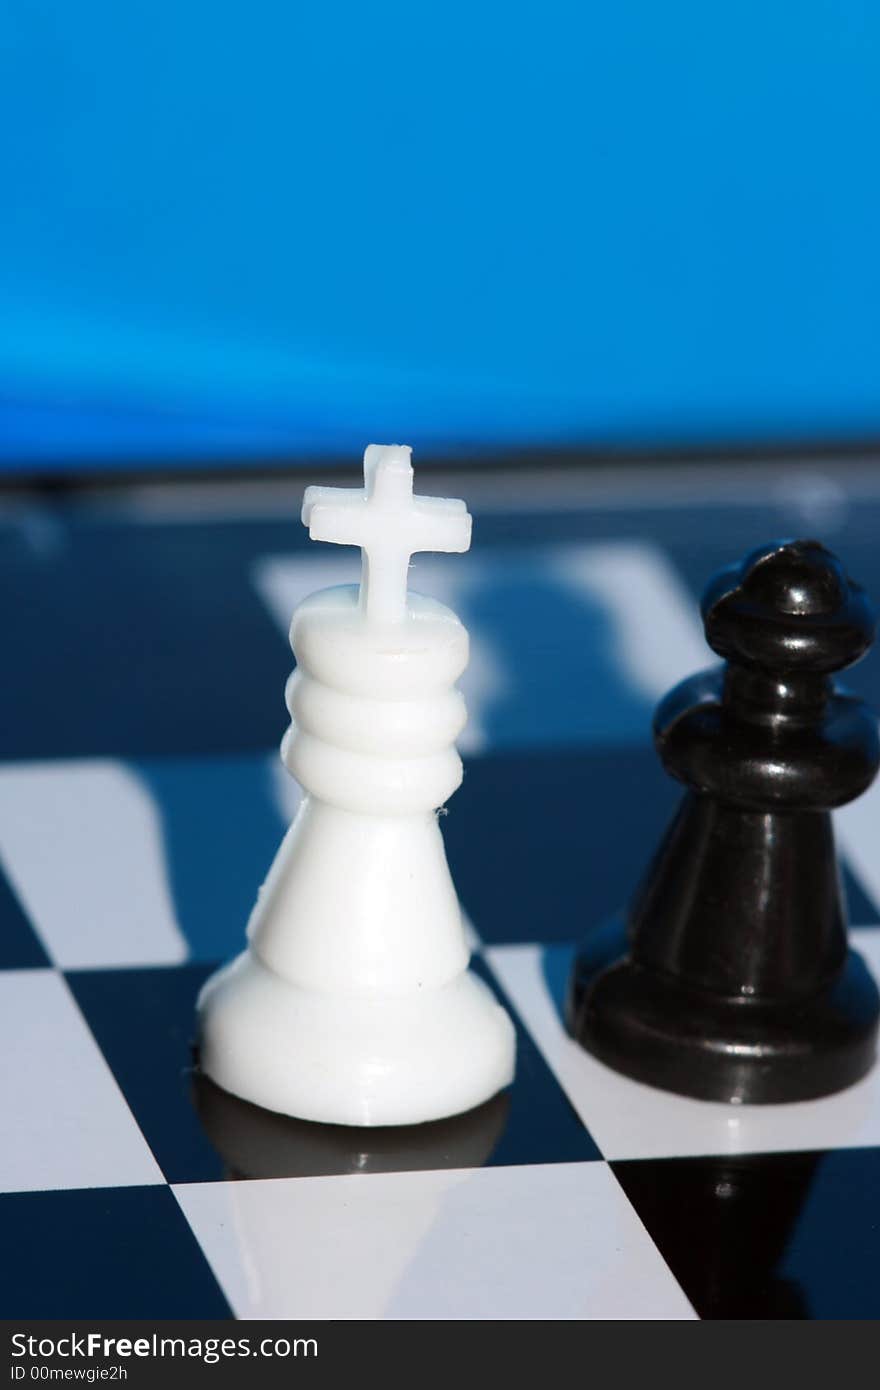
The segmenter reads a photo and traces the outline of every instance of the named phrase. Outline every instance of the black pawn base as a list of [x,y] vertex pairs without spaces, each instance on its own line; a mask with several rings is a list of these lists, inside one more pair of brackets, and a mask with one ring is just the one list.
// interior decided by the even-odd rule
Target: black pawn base
[[624,922],[618,919],[599,932],[578,956],[570,983],[566,1022],[570,1034],[602,1062],[637,1081],[694,1098],[729,1103],[761,1104],[803,1101],[834,1093],[855,1083],[870,1070],[876,1053],[880,999],[876,985],[858,953],[850,950],[838,975],[827,987],[807,999],[774,1003],[712,997],[634,963],[626,954],[627,944]]

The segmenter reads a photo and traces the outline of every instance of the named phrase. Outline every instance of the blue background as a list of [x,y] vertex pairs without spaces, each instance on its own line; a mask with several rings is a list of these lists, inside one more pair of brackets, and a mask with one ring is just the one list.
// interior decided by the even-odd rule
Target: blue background
[[367,438],[405,438],[424,454],[514,445],[656,447],[858,437],[880,435],[880,378],[876,349],[880,304],[880,183],[878,179],[880,8],[866,0],[744,0],[723,7],[700,0],[510,3],[298,3],[294,0],[157,0],[138,6],[108,0],[7,0],[0,18],[0,448],[6,467],[187,458],[196,462],[319,453],[357,458]]

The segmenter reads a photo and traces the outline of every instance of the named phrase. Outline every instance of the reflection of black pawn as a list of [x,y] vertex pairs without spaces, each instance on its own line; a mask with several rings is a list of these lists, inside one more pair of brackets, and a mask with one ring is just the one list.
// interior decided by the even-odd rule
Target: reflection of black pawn
[[814,1153],[743,1155],[615,1163],[614,1173],[700,1317],[710,1319],[797,1319],[810,1317],[808,1294],[786,1269],[786,1253],[795,1234],[821,1157]]
[[829,809],[849,801],[868,788],[880,761],[876,724],[865,705],[835,688],[829,674],[859,660],[872,640],[875,619],[862,590],[848,579],[836,559],[815,541],[770,545],[712,579],[701,604],[708,642],[728,663],[684,682],[662,700],[654,720],[655,742],[666,770],[689,788],[630,908],[623,958],[609,965],[590,945],[577,958],[566,1011],[569,1030],[598,1058],[630,1076],[660,1087],[706,1099],[749,1102],[793,1101],[830,1093],[855,1081],[868,1070],[874,1057],[880,999],[860,956],[847,949],[844,910]]

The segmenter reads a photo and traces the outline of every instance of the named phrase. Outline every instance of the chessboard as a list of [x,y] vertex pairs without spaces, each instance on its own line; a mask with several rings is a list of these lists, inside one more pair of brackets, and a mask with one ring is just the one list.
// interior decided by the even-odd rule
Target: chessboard
[[[561,1003],[575,943],[628,900],[678,797],[651,749],[651,710],[670,685],[713,660],[703,640],[696,603],[713,570],[777,536],[817,536],[880,601],[880,491],[870,471],[804,468],[484,474],[453,484],[475,515],[473,549],[466,556],[416,557],[410,583],[455,608],[471,632],[464,784],[443,813],[443,832],[479,970],[513,1014],[519,1040],[515,1085],[470,1115],[409,1129],[351,1130],[288,1120],[227,1096],[198,1073],[193,1054],[196,994],[211,970],[242,947],[245,919],[299,795],[280,763],[290,613],[308,592],[356,577],[354,554],[311,545],[297,518],[301,483],[161,485],[6,496],[0,511],[4,661],[0,698],[0,1129],[0,1207],[4,1236],[0,1304],[6,1318],[579,1319],[875,1318],[880,1315],[880,1070],[832,1098],[784,1106],[726,1106],[680,1098],[622,1078],[591,1058],[564,1034]],[[835,817],[854,942],[880,976],[880,790],[873,790]],[[848,674],[848,684],[880,707],[880,656],[875,653]]]

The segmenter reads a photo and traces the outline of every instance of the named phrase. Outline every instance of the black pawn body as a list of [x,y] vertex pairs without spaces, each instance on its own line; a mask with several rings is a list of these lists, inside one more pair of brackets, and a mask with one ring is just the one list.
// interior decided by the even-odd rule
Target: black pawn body
[[704,1100],[753,1103],[797,1101],[833,1092],[858,1080],[873,1064],[880,1007],[877,988],[859,956],[847,948],[845,911],[829,810],[855,798],[871,784],[880,760],[876,720],[863,703],[837,688],[830,676],[861,658],[874,638],[874,616],[866,597],[827,550],[812,540],[769,545],[711,580],[702,601],[706,640],[727,663],[683,682],[660,703],[654,721],[655,744],[666,770],[686,786],[685,796],[632,903],[627,919],[593,935],[576,958],[567,1005],[568,1030],[596,1057],[632,1078]]

